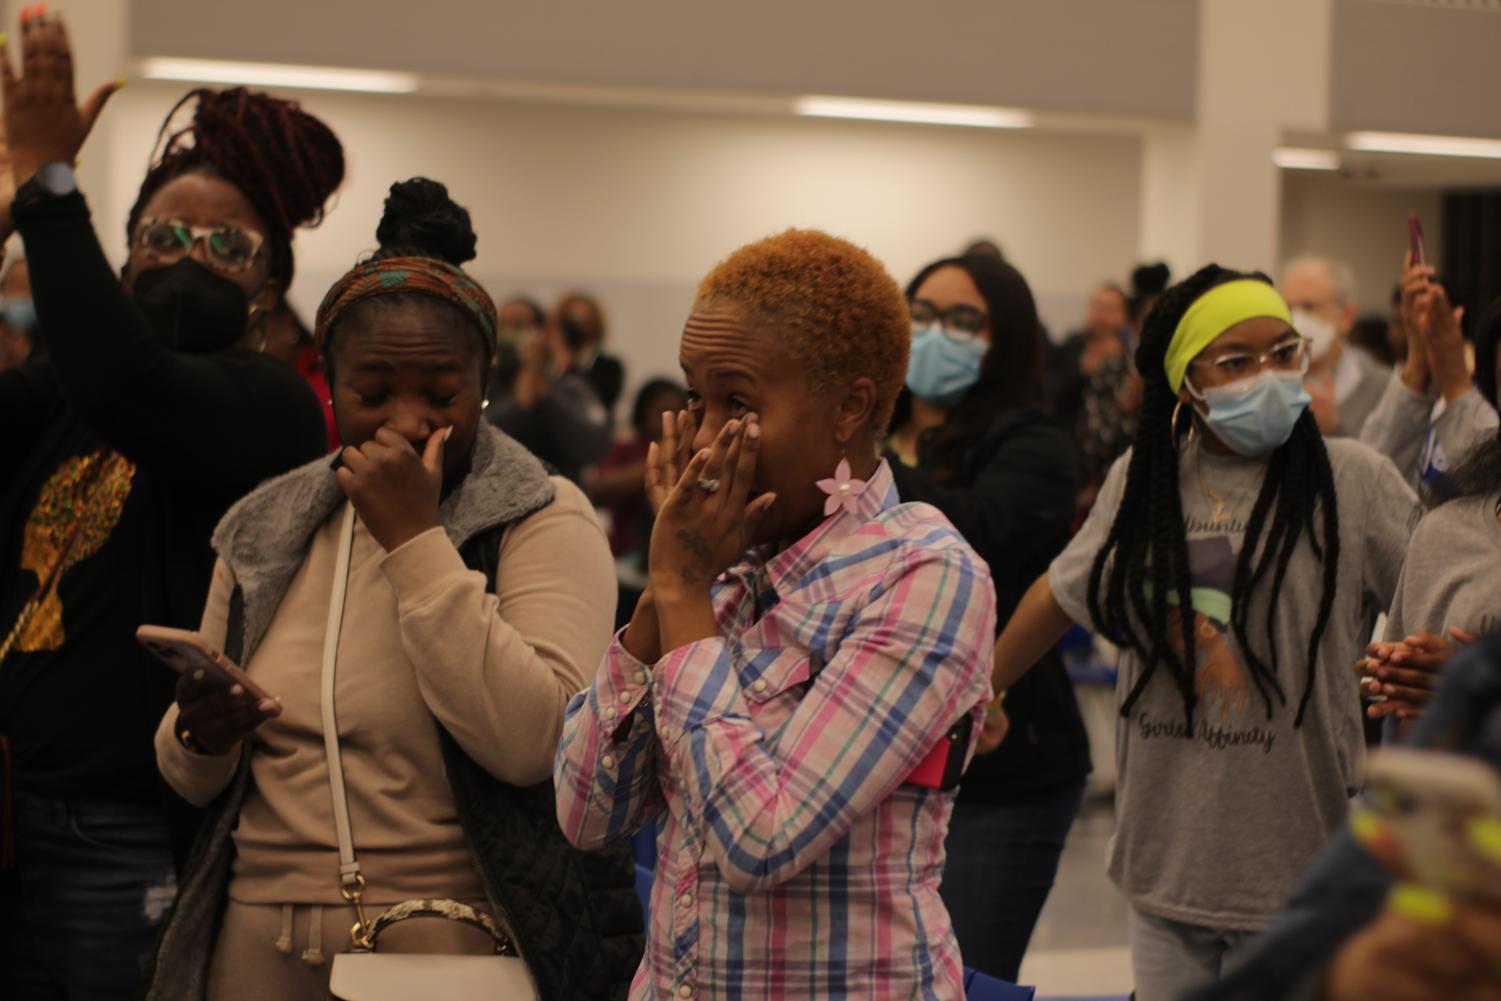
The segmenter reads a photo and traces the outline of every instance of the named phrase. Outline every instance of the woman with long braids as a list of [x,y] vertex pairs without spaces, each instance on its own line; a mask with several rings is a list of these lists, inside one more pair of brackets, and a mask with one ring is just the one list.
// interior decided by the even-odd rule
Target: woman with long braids
[[1087,624],[1121,647],[1118,812],[1108,871],[1132,904],[1132,955],[1139,1001],[1162,1001],[1230,966],[1344,818],[1348,798],[1361,781],[1363,738],[1356,679],[1348,667],[1364,647],[1373,613],[1392,598],[1415,497],[1390,462],[1359,443],[1322,439],[1301,386],[1308,350],[1269,279],[1209,265],[1165,293],[1148,317],[1135,361],[1145,383],[1142,415],[1133,448],[1112,467],[1086,525],[1046,573],[1032,585],[997,642],[993,685],[999,693],[1011,685],[1075,622]]
[[124,998],[131,996],[145,955],[177,888],[174,861],[184,855],[197,819],[162,784],[152,752],[152,733],[172,697],[175,675],[135,644],[134,631],[144,622],[192,628],[202,608],[214,563],[208,542],[215,523],[233,501],[263,480],[323,454],[326,436],[318,402],[296,372],[260,351],[260,319],[293,278],[292,230],[317,221],[344,174],[343,150],[328,127],[295,104],[242,90],[190,93],[191,121],[165,135],[129,218],[129,255],[122,278],[105,257],[72,170],[81,145],[112,87],[77,103],[67,36],[60,21],[27,9],[20,32],[22,64],[2,61],[6,158],[0,158],[0,237],[18,229],[26,247],[36,310],[50,360],[0,377],[0,670],[0,767],[14,796],[0,810],[14,859],[0,859],[0,997]]

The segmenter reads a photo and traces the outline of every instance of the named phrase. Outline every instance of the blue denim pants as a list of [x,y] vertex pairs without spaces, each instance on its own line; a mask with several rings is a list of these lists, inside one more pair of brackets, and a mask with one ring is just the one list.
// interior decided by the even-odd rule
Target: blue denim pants
[[1015,983],[1031,935],[1052,887],[1067,836],[1080,807],[1084,792],[1083,781],[1001,803],[956,802],[946,842],[947,862],[940,891],[951,918],[965,964],[988,975]]
[[12,1001],[125,1001],[139,993],[143,965],[152,950],[158,927],[177,892],[168,824],[161,808],[152,804],[97,798],[53,798],[19,790],[14,793],[13,816],[17,868],[0,871],[0,998]]

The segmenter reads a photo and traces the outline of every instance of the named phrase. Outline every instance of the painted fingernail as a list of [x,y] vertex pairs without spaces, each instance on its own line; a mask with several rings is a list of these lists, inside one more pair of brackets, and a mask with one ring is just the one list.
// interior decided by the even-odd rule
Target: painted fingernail
[[1501,865],[1501,819],[1490,817],[1478,817],[1470,820],[1468,837],[1472,847],[1483,856],[1493,863]]
[[1393,912],[1418,924],[1430,927],[1442,927],[1451,921],[1454,911],[1453,903],[1446,894],[1429,888],[1403,883],[1394,887],[1388,896],[1388,906]]
[[117,92],[125,87],[128,81],[126,77],[122,77],[113,82],[113,89]]
[[8,45],[8,34],[0,32],[0,46]]
[[239,696],[243,694],[244,690],[242,686],[238,684],[234,684],[229,691],[230,696]]
[[1357,842],[1364,845],[1369,845],[1379,838],[1383,831],[1382,823],[1370,809],[1363,807],[1359,807],[1351,811],[1349,818],[1349,824],[1352,835]]

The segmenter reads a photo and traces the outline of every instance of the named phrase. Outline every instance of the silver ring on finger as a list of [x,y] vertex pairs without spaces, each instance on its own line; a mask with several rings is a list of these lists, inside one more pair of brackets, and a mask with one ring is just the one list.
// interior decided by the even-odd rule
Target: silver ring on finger
[[707,494],[712,495],[716,493],[721,487],[721,480],[717,478],[700,478],[697,482],[698,488]]

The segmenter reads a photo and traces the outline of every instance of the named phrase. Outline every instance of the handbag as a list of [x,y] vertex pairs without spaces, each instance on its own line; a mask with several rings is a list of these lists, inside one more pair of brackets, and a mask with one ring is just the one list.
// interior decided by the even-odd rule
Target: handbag
[[[395,905],[369,922],[362,904],[366,883],[356,856],[339,745],[335,706],[336,661],[348,582],[356,515],[352,504],[347,507],[341,529],[323,651],[320,692],[325,747],[340,861],[340,894],[357,916],[350,933],[354,951],[334,955],[330,980],[330,995],[339,1001],[407,1001],[428,997],[454,1001],[539,1001],[530,972],[507,935],[492,917],[455,900],[412,900]],[[489,934],[495,946],[492,955],[382,954],[376,950],[382,932],[399,922],[418,917],[448,919],[471,925]]]

